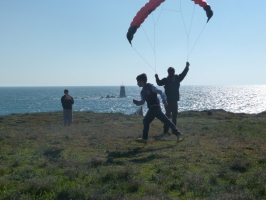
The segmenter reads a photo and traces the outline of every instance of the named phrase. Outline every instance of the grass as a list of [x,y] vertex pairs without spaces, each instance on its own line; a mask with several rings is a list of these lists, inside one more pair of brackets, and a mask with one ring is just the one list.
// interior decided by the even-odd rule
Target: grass
[[185,137],[183,141],[177,144],[172,134],[163,134],[161,121],[156,120],[152,122],[147,145],[137,143],[133,141],[142,135],[142,116],[115,114],[102,114],[90,112],[74,112],[74,122],[72,126],[66,127],[62,126],[62,112],[0,116],[0,199],[89,199],[130,200],[141,199],[145,200],[196,199],[234,200],[266,199],[266,147],[265,143],[266,135],[266,112],[255,115],[229,113],[221,110],[216,111],[188,112],[180,113],[178,117],[178,128],[183,132]]

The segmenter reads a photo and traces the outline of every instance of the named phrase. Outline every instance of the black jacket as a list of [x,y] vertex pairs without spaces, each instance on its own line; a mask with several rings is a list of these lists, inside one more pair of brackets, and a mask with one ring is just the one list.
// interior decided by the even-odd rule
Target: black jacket
[[185,68],[182,73],[178,75],[174,75],[173,77],[168,76],[168,77],[161,79],[161,80],[156,78],[157,85],[160,86],[164,86],[165,90],[165,93],[167,97],[167,102],[174,102],[179,101],[180,96],[179,93],[180,83],[185,77],[190,68],[186,67]]
[[65,109],[72,109],[72,104],[74,104],[74,100],[73,97],[72,97],[68,95],[71,99],[66,99],[65,97],[67,95],[62,96],[61,99],[62,107]]

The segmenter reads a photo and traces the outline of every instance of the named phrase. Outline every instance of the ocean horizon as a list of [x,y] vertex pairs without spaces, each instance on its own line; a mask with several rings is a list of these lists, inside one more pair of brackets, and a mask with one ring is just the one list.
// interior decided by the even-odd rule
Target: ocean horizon
[[[0,115],[20,114],[44,112],[49,112],[62,111],[62,108],[60,100],[63,95],[63,91],[67,88],[70,94],[74,99],[73,111],[90,111],[98,113],[116,113],[133,114],[139,108],[132,103],[133,99],[140,99],[140,93],[141,89],[137,86],[125,86],[126,98],[119,98],[120,92],[120,86],[34,86],[6,86],[4,87],[0,87],[1,96],[0,97]],[[179,112],[190,111],[199,111],[215,109],[222,109],[228,112],[237,113],[256,114],[266,111],[266,85],[255,85],[211,86],[181,85],[180,90]],[[147,109],[146,104],[142,105],[144,113],[145,113]],[[158,87],[163,90],[163,87]],[[109,96],[111,98],[105,98]]]

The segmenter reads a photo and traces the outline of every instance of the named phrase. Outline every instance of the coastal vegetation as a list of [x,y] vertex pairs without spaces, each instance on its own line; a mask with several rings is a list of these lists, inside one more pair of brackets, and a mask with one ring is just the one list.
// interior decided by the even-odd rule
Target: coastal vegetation
[[111,113],[74,112],[74,123],[70,126],[62,126],[62,112],[23,114],[14,114],[6,116],[0,116],[0,199],[65,199],[79,199],[116,200],[123,199],[130,200],[143,199],[147,200],[196,199],[231,200],[266,199],[266,112],[258,114],[241,114],[229,113],[222,110],[211,110],[202,112],[191,111],[179,113],[177,126],[184,134],[184,140],[177,144],[175,136],[170,133],[163,133],[162,125],[159,120],[154,120],[150,127],[148,144],[140,144],[133,141],[142,135],[142,116]]

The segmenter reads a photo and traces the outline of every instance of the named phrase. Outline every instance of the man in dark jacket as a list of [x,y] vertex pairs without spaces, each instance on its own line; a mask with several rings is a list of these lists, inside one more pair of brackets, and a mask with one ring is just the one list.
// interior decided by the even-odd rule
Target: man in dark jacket
[[63,117],[64,125],[69,125],[71,124],[73,120],[72,111],[72,104],[74,104],[74,100],[68,93],[70,92],[66,89],[65,88],[64,93],[65,95],[61,97],[61,101],[63,109]]
[[[190,66],[189,62],[186,62],[186,66],[182,73],[178,75],[175,74],[175,69],[171,67],[168,68],[168,75],[167,77],[162,79],[162,80],[159,79],[158,74],[155,74],[156,80],[158,86],[164,86],[165,90],[165,93],[167,97],[168,106],[165,106],[166,115],[169,119],[172,113],[172,121],[176,126],[176,122],[178,110],[179,92],[180,84],[187,74],[187,73],[189,70],[189,66]],[[169,128],[165,123],[164,125],[164,133],[166,133],[169,129]]]

